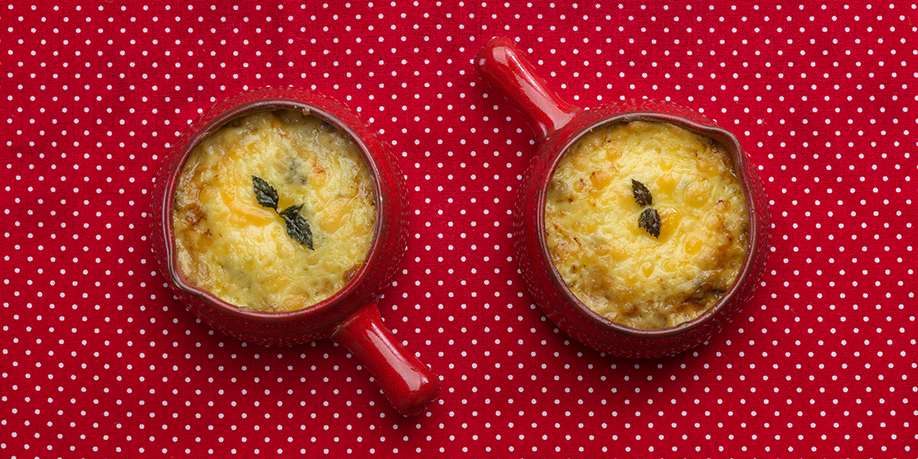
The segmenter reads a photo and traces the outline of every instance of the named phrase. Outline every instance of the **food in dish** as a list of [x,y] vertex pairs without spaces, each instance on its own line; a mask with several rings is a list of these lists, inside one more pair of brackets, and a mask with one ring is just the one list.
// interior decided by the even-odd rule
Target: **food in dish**
[[554,266],[570,292],[591,310],[613,322],[636,329],[666,329],[696,318],[711,308],[731,289],[744,263],[748,249],[748,209],[743,187],[733,170],[731,159],[723,147],[711,139],[670,123],[643,121],[604,124],[585,134],[566,151],[552,174],[545,205],[545,233],[548,251]]
[[375,183],[360,146],[345,132],[314,116],[291,110],[255,112],[233,120],[199,142],[185,160],[175,186],[173,220],[177,268],[185,283],[239,307],[265,312],[295,311],[312,306],[330,297],[347,285],[365,262],[373,242],[377,217]]

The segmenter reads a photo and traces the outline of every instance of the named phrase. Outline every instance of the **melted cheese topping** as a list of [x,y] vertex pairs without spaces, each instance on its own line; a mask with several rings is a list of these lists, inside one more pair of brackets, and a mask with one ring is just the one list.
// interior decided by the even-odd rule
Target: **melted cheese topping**
[[[734,174],[729,157],[721,146],[707,138],[670,124],[638,121],[598,127],[574,143],[559,162],[552,176],[545,206],[545,223],[548,248],[553,262],[570,291],[588,307],[611,321],[637,329],[669,328],[695,318],[714,305],[732,286],[745,259],[747,248],[747,206],[741,183]],[[652,207],[658,210],[662,223],[659,238],[655,238],[637,225],[642,208],[636,203],[632,193],[631,179],[641,181],[652,193]]]
[[[290,111],[257,112],[234,121],[201,141],[189,155],[178,178],[173,218],[178,267],[189,284],[237,306],[267,312],[300,310],[320,302],[343,288],[365,261],[373,240],[376,217],[374,182],[359,146],[349,136],[317,118]],[[253,188],[252,176],[262,177],[278,191],[280,209],[303,203],[300,213],[310,225],[313,234],[314,251],[288,236],[284,222],[272,209],[258,205]]]

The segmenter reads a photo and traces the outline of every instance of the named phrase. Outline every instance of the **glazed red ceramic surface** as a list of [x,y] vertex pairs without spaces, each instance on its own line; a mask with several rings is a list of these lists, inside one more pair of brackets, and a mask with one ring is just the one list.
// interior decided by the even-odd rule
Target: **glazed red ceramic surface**
[[[399,176],[386,147],[338,102],[299,88],[261,88],[221,101],[192,126],[163,161],[155,186],[153,209],[154,247],[163,272],[167,273],[177,298],[213,327],[245,341],[268,345],[277,344],[299,344],[321,338],[335,338],[358,356],[378,379],[388,399],[402,414],[416,414],[437,395],[437,378],[412,354],[405,352],[381,323],[377,305],[377,294],[392,278],[404,253],[406,241],[404,227],[406,203]],[[206,291],[200,291],[187,282],[177,265],[172,215],[177,178],[188,155],[199,142],[232,120],[257,111],[279,109],[296,110],[325,120],[355,139],[363,152],[374,177],[377,215],[374,241],[365,263],[346,287],[329,298],[304,310],[281,313],[266,313],[239,308],[225,302]]]
[[[270,458],[274,457],[357,458],[914,458],[918,449],[918,354],[915,273],[916,39],[914,2],[696,2],[325,1],[321,2],[70,2],[12,0],[0,8],[0,458]],[[518,198],[541,142],[520,110],[478,72],[476,56],[492,36],[509,36],[559,98],[585,110],[648,97],[686,107],[734,134],[765,189],[770,210],[768,257],[753,296],[708,343],[667,359],[637,360],[614,357],[578,343],[548,318],[524,282],[514,248]],[[197,317],[169,286],[172,281],[153,254],[153,179],[199,120],[220,103],[256,87],[292,87],[336,99],[358,120],[339,117],[362,138],[370,131],[404,176],[405,258],[383,262],[395,273],[379,291],[378,312],[396,342],[441,377],[439,396],[418,416],[403,418],[387,402],[370,365],[335,338],[270,348],[228,336]]]
[[[590,347],[621,357],[646,358],[673,355],[700,344],[722,328],[743,305],[749,301],[764,269],[766,250],[768,211],[763,189],[755,172],[750,166],[736,137],[699,115],[676,105],[645,100],[615,103],[588,110],[577,107],[561,99],[551,90],[509,38],[495,37],[488,41],[479,54],[477,64],[483,75],[516,103],[528,116],[541,143],[532,165],[525,174],[517,204],[514,220],[516,255],[529,291],[546,313],[561,329]],[[748,203],[749,221],[749,253],[734,285],[715,306],[697,318],[673,328],[657,330],[639,330],[617,324],[592,311],[571,293],[552,264],[545,239],[544,212],[547,188],[556,165],[571,144],[594,128],[609,123],[629,122],[637,120],[665,122],[680,126],[712,139],[721,144],[731,157],[736,174],[741,180]]]

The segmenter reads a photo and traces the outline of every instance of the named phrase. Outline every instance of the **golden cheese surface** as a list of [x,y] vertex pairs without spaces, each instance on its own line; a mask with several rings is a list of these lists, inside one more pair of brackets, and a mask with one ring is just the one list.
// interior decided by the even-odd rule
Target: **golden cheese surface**
[[[745,260],[748,242],[747,206],[741,183],[734,174],[731,161],[722,146],[705,137],[668,123],[637,121],[600,126],[576,141],[563,156],[552,175],[545,204],[545,227],[548,249],[553,263],[571,292],[588,307],[611,321],[636,329],[659,329],[673,327],[697,317],[710,308],[731,288]],[[661,230],[657,239],[637,224],[643,208],[637,203],[632,192],[632,179],[642,182],[652,193],[652,206],[660,214]]]
[[[376,214],[374,181],[360,148],[349,135],[317,118],[292,111],[255,112],[233,121],[201,141],[189,155],[180,173],[175,191],[173,219],[178,269],[190,284],[239,307],[266,312],[293,311],[309,307],[333,295],[345,286],[367,258],[374,237]],[[278,210],[302,203],[301,214],[312,228],[314,251],[287,235],[285,223],[271,208],[259,205],[253,187],[253,175],[262,178],[275,188],[279,196]]]

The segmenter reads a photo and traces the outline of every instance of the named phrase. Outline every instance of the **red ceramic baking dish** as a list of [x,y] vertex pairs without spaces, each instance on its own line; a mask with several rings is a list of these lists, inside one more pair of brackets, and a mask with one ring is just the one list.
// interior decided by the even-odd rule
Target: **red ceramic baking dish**
[[[526,286],[535,300],[560,329],[588,346],[620,357],[647,358],[673,355],[703,343],[713,334],[719,331],[744,303],[749,301],[762,273],[766,254],[767,204],[762,186],[735,136],[697,113],[673,104],[645,100],[615,103],[592,109],[582,109],[563,100],[550,90],[509,38],[497,37],[489,41],[477,58],[478,68],[485,78],[509,97],[531,120],[540,145],[522,183],[514,214],[515,251]],[[671,328],[655,330],[635,329],[612,322],[594,312],[577,299],[569,290],[551,261],[545,238],[544,213],[547,188],[554,170],[567,148],[582,136],[598,126],[636,120],[667,122],[690,130],[719,142],[730,154],[736,174],[741,180],[749,207],[749,252],[736,282],[718,303],[698,318]]]
[[[377,379],[388,399],[400,413],[408,415],[419,413],[437,395],[437,377],[412,354],[405,351],[381,321],[377,303],[381,289],[387,285],[397,270],[406,247],[406,198],[401,176],[385,145],[342,105],[331,99],[300,89],[283,88],[255,90],[227,100],[212,108],[174,146],[164,161],[157,178],[154,208],[154,247],[162,267],[177,298],[214,328],[246,341],[267,345],[292,345],[324,338],[334,339],[349,349]],[[362,149],[375,181],[377,215],[374,240],[365,263],[346,286],[331,297],[307,309],[282,313],[265,313],[239,308],[190,285],[177,268],[172,218],[176,179],[187,156],[198,142],[235,118],[255,111],[277,109],[297,110],[322,119],[351,136]]]

